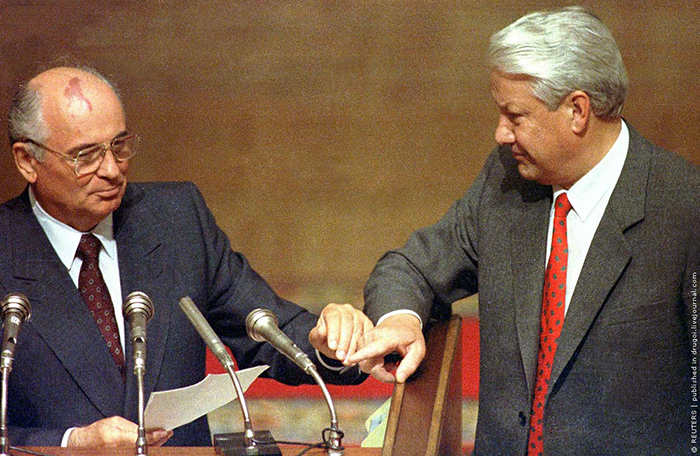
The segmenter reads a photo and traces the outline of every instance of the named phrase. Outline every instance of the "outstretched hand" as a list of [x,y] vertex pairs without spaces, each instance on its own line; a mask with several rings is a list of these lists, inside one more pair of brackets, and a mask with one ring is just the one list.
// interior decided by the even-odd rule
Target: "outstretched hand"
[[[426,346],[419,319],[411,314],[397,314],[387,318],[374,328],[366,332],[359,342],[361,348],[346,358],[346,364],[352,364],[359,363],[361,369],[383,382],[395,382],[403,383],[417,368],[425,356],[426,352]],[[384,356],[395,352],[402,358],[393,375],[390,368],[385,362]]]
[[348,304],[339,304],[331,303],[326,306],[321,313],[316,325],[309,334],[309,340],[313,346],[326,356],[332,359],[336,359],[347,365],[347,357],[357,350],[359,340],[365,333],[373,328],[373,324],[363,312]]

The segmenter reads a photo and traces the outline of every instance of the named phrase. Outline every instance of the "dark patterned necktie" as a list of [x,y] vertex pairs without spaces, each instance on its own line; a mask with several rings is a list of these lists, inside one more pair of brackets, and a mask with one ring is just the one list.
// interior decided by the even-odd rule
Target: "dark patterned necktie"
[[79,290],[108,347],[113,358],[123,378],[125,379],[125,363],[112,303],[110,295],[99,268],[98,257],[101,247],[100,241],[92,234],[84,234],[81,239],[76,254],[82,261],[78,284]]
[[538,354],[537,371],[530,423],[530,429],[528,447],[528,456],[541,456],[543,452],[543,431],[544,409],[546,397],[549,387],[553,361],[564,320],[565,311],[566,280],[568,257],[567,224],[566,217],[572,207],[565,192],[556,198],[551,250],[545,274],[541,320],[540,340]]

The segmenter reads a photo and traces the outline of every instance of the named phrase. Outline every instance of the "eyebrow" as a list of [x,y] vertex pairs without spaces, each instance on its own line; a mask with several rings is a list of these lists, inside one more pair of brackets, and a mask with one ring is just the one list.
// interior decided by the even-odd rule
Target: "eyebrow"
[[504,101],[502,100],[498,100],[494,91],[492,91],[492,99],[497,108],[501,111],[511,111],[513,107],[513,102],[508,100]]
[[[94,146],[102,144],[103,143],[84,143],[86,144],[81,144],[70,149],[65,153],[72,156],[77,155],[81,150],[87,149]],[[123,130],[112,138],[109,142],[121,137],[125,136],[129,133],[127,130]]]
[[498,108],[503,112],[511,114],[516,114],[521,115],[530,111],[510,101],[502,105],[496,103]]

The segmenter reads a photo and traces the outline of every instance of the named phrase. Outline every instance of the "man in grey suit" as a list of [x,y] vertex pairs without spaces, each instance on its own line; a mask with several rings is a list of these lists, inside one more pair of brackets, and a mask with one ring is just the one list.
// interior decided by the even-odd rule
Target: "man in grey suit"
[[[700,173],[697,167],[643,139],[621,116],[628,83],[620,53],[607,27],[591,12],[578,6],[552,11],[529,14],[492,36],[489,51],[493,97],[501,115],[494,135],[499,144],[466,194],[435,225],[415,231],[403,248],[388,252],[377,264],[365,287],[365,311],[377,325],[360,341],[363,347],[349,358],[383,380],[405,381],[424,356],[426,346],[420,328],[433,315],[449,313],[451,302],[478,292],[480,325],[480,390],[475,455],[688,455],[695,447],[690,429],[697,424],[697,276],[700,271]],[[395,350],[404,357],[394,376],[385,369],[381,356]]]
[[[319,365],[319,372],[331,383],[358,383],[367,376],[356,369],[342,370],[344,360],[355,348],[359,336],[373,325],[363,313],[349,305],[327,305],[319,318],[276,294],[239,253],[233,252],[226,234],[219,228],[196,187],[188,183],[127,183],[129,160],[135,153],[140,138],[128,130],[120,99],[110,83],[91,69],[61,67],[42,72],[22,87],[10,110],[10,140],[17,169],[29,184],[24,192],[0,208],[0,293],[21,292],[31,300],[32,319],[24,325],[17,347],[9,389],[8,419],[11,442],[16,445],[104,447],[135,445],[137,434],[137,390],[130,343],[123,340],[129,324],[121,317],[121,299],[134,291],[144,292],[154,301],[155,314],[148,327],[145,393],[188,386],[205,377],[205,345],[177,304],[181,297],[189,295],[232,351],[239,367],[270,364],[266,375],[291,384],[314,381],[268,344],[255,342],[246,335],[246,315],[257,307],[269,308],[278,316],[280,327]],[[212,445],[205,417],[172,431],[152,429],[147,434],[149,445]]]

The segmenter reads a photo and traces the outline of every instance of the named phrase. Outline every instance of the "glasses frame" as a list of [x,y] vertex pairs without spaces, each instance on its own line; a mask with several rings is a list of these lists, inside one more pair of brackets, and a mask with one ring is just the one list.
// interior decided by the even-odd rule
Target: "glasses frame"
[[[135,156],[137,147],[140,141],[140,137],[135,133],[128,133],[122,136],[118,136],[107,142],[88,146],[78,151],[75,157],[56,151],[30,138],[23,138],[20,142],[30,143],[46,151],[54,154],[65,160],[73,163],[73,169],[77,177],[79,177],[95,173],[99,169],[106,154],[107,150],[111,151],[116,162],[123,162],[127,161]],[[102,149],[100,155],[95,161],[99,160],[99,164],[94,171],[83,173],[78,173],[78,167],[80,164],[80,157],[88,150],[98,146]],[[116,156],[113,151],[114,142],[118,140],[130,140],[135,139],[135,146],[131,155],[125,158],[120,158]]]

